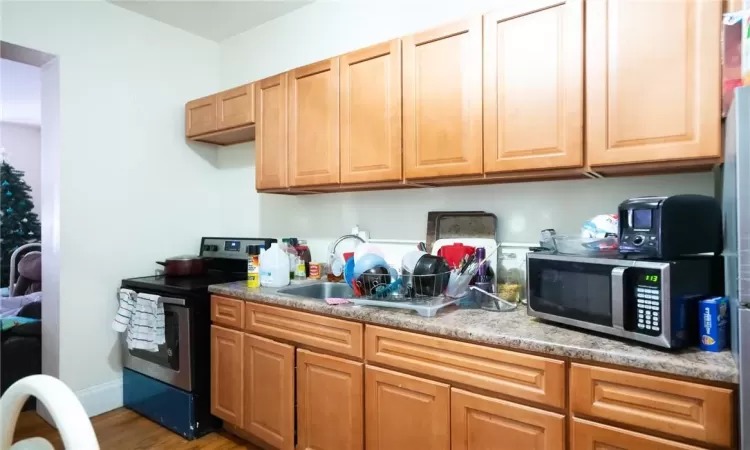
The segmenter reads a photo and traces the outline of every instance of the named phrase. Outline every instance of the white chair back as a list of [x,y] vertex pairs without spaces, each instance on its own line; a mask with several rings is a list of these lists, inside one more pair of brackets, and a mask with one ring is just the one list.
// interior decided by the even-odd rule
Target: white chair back
[[99,450],[98,442],[89,418],[78,399],[68,386],[56,378],[46,375],[33,375],[24,378],[11,385],[0,399],[0,450],[53,450],[52,445],[45,439],[37,437],[26,439],[15,444],[12,443],[16,424],[23,405],[30,396],[36,397],[48,410],[62,438],[63,443],[66,449],[84,450]]

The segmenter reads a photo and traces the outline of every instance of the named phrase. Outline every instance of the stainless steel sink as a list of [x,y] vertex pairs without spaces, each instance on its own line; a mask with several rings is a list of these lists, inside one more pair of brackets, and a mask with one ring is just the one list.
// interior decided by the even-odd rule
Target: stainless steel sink
[[327,298],[354,298],[354,294],[351,287],[344,283],[338,283],[324,282],[322,283],[314,283],[301,286],[290,287],[278,290],[278,293],[303,297],[313,298],[323,300]]

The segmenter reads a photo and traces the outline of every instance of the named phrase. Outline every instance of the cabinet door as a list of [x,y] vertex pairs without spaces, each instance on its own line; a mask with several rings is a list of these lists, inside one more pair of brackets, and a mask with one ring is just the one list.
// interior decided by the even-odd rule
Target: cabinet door
[[509,2],[500,9],[484,16],[484,167],[486,173],[573,167],[581,167],[583,163],[583,8],[581,0],[569,0],[565,2],[546,0]]
[[240,426],[242,424],[243,412],[242,396],[243,388],[242,378],[243,338],[242,332],[211,325],[211,413],[216,416],[232,424]]
[[250,125],[255,122],[254,107],[254,96],[253,83],[242,86],[222,92],[216,95],[217,109],[217,129],[221,130],[243,126]]
[[291,186],[313,186],[339,183],[339,57],[292,70],[289,75],[289,181]]
[[297,349],[297,419],[298,449],[307,450],[361,450],[363,446],[363,364],[349,361],[339,358],[315,353],[305,350]]
[[255,104],[257,121],[256,128],[256,186],[258,190],[264,189],[283,188],[288,187],[287,176],[288,170],[287,161],[287,74],[285,73],[259,81],[255,83]]
[[622,450],[701,450],[700,448],[622,429],[578,419],[571,419],[571,450],[607,450],[611,449]]
[[476,175],[482,173],[482,20],[480,16],[471,19],[403,38],[403,134],[404,176],[408,179],[447,176]]
[[281,450],[294,450],[294,347],[254,335],[244,334],[244,420],[242,428],[246,431]]
[[389,450],[398,449],[421,450],[448,450],[450,446],[450,387],[445,384],[374,367],[367,366],[365,372],[366,449],[371,450]]
[[216,131],[217,127],[216,106],[216,96],[213,95],[188,102],[185,107],[186,133],[187,138]]
[[451,388],[451,450],[482,450],[486,449],[501,450],[563,450],[565,446],[564,430],[565,416],[514,403]]
[[350,53],[341,57],[341,183],[353,183],[391,181],[399,181],[402,176],[401,96],[401,41],[398,39]]
[[591,165],[609,165],[718,157],[721,153],[720,132],[720,34],[722,5],[720,0],[649,1],[635,0],[602,0],[586,2],[587,156]]

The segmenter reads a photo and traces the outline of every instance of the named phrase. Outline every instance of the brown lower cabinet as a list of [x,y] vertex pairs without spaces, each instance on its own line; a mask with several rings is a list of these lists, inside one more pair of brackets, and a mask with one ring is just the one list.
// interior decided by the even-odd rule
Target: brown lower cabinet
[[215,416],[234,424],[242,424],[242,390],[243,332],[211,325],[211,413]]
[[302,349],[297,349],[297,417],[298,449],[308,450],[362,450],[364,429],[363,412],[363,363],[355,362],[332,356],[317,353]]
[[734,448],[736,415],[734,403],[736,388],[709,385],[555,359],[370,325],[250,302],[233,304],[233,299],[213,296],[212,307],[216,312],[211,330],[211,411],[233,429],[281,450],[602,450],[689,450]]
[[373,450],[408,449],[413,450],[448,450],[450,446],[450,387],[446,384],[375,367],[367,366],[365,372],[366,449]]
[[451,388],[451,450],[480,450],[484,449],[503,450],[565,450],[565,415],[549,412],[507,401],[493,398],[458,389]]
[[243,382],[244,392],[243,405],[244,419],[241,423],[243,429],[281,450],[294,450],[294,347],[265,338],[245,333],[244,338],[243,367]]
[[701,450],[702,448],[663,439],[656,437],[617,428],[576,418],[571,420],[571,450],[595,450],[606,449],[629,450]]

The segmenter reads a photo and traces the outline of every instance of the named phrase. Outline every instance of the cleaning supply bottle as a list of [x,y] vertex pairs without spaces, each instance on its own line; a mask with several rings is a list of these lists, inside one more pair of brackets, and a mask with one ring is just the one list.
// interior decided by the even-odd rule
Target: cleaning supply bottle
[[261,250],[260,257],[260,280],[261,286],[268,287],[282,287],[290,284],[290,266],[288,254],[279,247],[278,243],[272,243],[270,248],[266,250]]
[[257,245],[250,245],[247,250],[248,254],[248,262],[247,271],[248,269],[247,286],[249,288],[255,288],[260,287],[260,278],[259,255],[262,247]]

